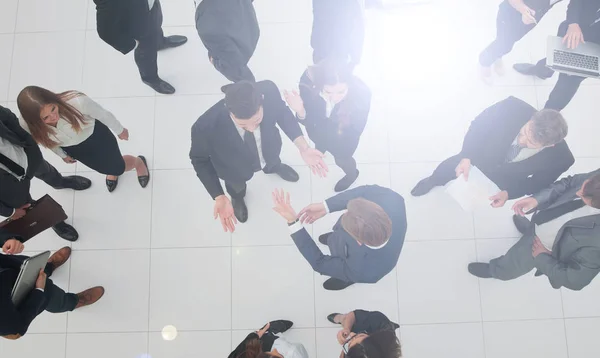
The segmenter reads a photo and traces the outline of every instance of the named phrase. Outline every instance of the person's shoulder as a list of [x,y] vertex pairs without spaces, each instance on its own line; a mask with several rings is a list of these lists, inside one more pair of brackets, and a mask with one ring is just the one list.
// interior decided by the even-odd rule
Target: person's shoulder
[[203,133],[211,130],[218,123],[218,119],[228,113],[225,107],[225,101],[226,100],[222,99],[212,106],[198,118],[191,128],[194,133],[199,132]]
[[528,112],[535,112],[537,111],[534,106],[519,98],[512,96],[510,96],[505,99],[497,103],[500,105],[508,107],[519,110],[524,110]]

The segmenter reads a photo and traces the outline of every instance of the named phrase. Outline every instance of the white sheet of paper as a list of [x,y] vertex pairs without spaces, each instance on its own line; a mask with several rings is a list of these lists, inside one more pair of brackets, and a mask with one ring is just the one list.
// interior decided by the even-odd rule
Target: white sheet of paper
[[448,184],[446,188],[446,192],[457,201],[464,211],[472,212],[476,207],[490,204],[489,197],[498,193],[501,190],[475,166],[471,166],[468,181],[466,181],[462,175]]

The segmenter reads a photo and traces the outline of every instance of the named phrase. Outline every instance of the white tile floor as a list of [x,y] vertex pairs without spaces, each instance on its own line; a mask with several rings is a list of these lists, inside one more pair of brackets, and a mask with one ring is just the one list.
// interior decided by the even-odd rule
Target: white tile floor
[[[340,293],[322,290],[323,277],[314,274],[293,245],[284,223],[271,211],[270,192],[275,186],[290,189],[295,207],[328,197],[342,172],[332,164],[330,177],[322,179],[311,176],[290,143],[285,143],[282,158],[299,170],[301,181],[292,185],[272,176],[258,175],[249,184],[248,201],[251,221],[227,235],[212,218],[212,203],[192,170],[188,157],[190,126],[201,113],[220,98],[219,87],[227,81],[208,63],[206,52],[195,33],[192,0],[163,0],[165,34],[184,33],[191,39],[186,46],[160,54],[160,73],[179,90],[175,96],[156,95],[139,81],[132,55],[122,56],[100,40],[95,31],[94,4],[89,0],[0,0],[0,103],[16,111],[15,97],[25,85],[38,84],[56,90],[81,89],[114,112],[130,131],[131,141],[122,144],[123,152],[147,155],[153,176],[148,189],[140,189],[133,174],[124,175],[116,192],[107,194],[101,177],[81,165],[67,165],[45,150],[46,157],[61,171],[89,175],[95,185],[86,192],[54,191],[39,180],[32,183],[34,197],[49,193],[61,203],[81,235],[70,262],[56,273],[56,283],[75,292],[97,283],[106,286],[106,296],[95,306],[64,315],[42,314],[31,327],[29,334],[17,342],[0,341],[0,357],[97,358],[145,358],[224,357],[247,333],[271,319],[286,318],[297,324],[288,336],[303,343],[312,357],[337,357],[340,348],[335,339],[336,329],[324,319],[328,313],[356,308],[377,309],[399,322],[406,358],[458,357],[473,358],[586,358],[600,355],[595,333],[600,329],[600,278],[581,292],[552,289],[545,279],[529,275],[511,282],[481,281],[467,274],[466,265],[476,259],[487,260],[503,253],[517,239],[508,208],[466,214],[439,189],[418,200],[407,195],[416,181],[430,172],[438,162],[458,151],[469,121],[485,107],[512,94],[541,108],[556,78],[542,82],[520,76],[509,68],[515,62],[534,61],[544,54],[545,35],[553,34],[564,15],[566,4],[557,5],[505,60],[508,73],[491,88],[477,79],[477,54],[493,38],[497,0],[433,0],[424,5],[405,6],[386,12],[369,12],[363,64],[356,70],[372,86],[375,96],[370,119],[356,156],[361,172],[357,185],[375,183],[391,187],[406,197],[409,225],[406,242],[397,268],[375,285],[356,285]],[[293,88],[312,55],[309,46],[311,17],[310,0],[256,0],[263,35],[250,65],[258,78],[274,80],[282,88]],[[569,172],[587,171],[600,166],[600,148],[597,144],[600,81],[587,80],[564,113],[570,125],[569,143],[578,161]],[[28,252],[59,248],[67,243],[48,231],[26,245]],[[176,341],[164,342],[159,331],[169,323],[180,329]],[[323,219],[310,228],[315,236],[328,231],[336,217]]]

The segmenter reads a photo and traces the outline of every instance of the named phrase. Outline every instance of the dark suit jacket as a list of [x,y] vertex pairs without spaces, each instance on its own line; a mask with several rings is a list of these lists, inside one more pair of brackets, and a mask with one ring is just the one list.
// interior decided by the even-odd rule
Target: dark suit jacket
[[152,25],[149,20],[150,11],[147,0],[93,0],[96,5],[97,31],[100,38],[105,42],[124,54],[128,53],[134,49],[136,45],[135,39],[139,36],[147,33]]
[[[364,82],[357,77],[353,77],[349,84],[349,91],[345,99],[334,107],[328,119],[326,115],[326,104],[306,72],[300,78],[300,93],[306,112],[306,118],[298,121],[305,126],[309,137],[315,144],[316,148],[322,152],[329,151],[334,155],[352,156],[358,145],[360,137],[366,125],[369,114],[371,101],[371,91]],[[348,123],[340,129],[340,108],[343,108],[341,116],[349,116]]]
[[567,144],[564,140],[554,146],[546,148],[529,158],[518,162],[506,163],[505,159],[511,145],[521,129],[532,117],[536,110],[532,106],[521,100],[511,96],[506,99],[495,104],[485,110],[472,122],[468,132],[465,137],[462,150],[459,156],[470,159],[473,165],[477,166],[502,190],[507,190],[510,199],[534,193],[546,187],[552,183],[574,163],[574,158]]
[[600,0],[569,0],[567,12],[566,24],[577,23],[585,33],[585,28],[593,24],[600,16],[597,11],[600,9]]
[[207,50],[210,57],[212,57],[214,66],[222,73],[230,74],[236,78],[243,78],[243,73],[237,73],[248,63],[256,48],[260,35],[260,30],[254,7],[251,0],[203,0],[198,6],[196,13],[196,28],[200,38]]
[[364,245],[360,245],[341,227],[341,217],[333,228],[333,232],[328,238],[328,245],[330,249],[331,255],[324,255],[304,228],[293,234],[292,238],[300,251],[316,272],[348,282],[375,283],[393,269],[396,265],[402,248],[407,227],[404,199],[397,193],[390,189],[374,185],[368,185],[355,188],[339,194],[326,200],[330,212],[345,210],[349,201],[361,197],[380,205],[389,216],[392,222],[392,235],[384,247],[379,249],[372,249]]
[[[250,157],[244,143],[233,122],[223,100],[221,100],[201,116],[192,127],[192,143],[190,153],[191,161],[198,176],[211,196],[214,198],[224,193],[218,178],[235,183],[243,183],[251,179],[254,173]],[[282,143],[281,136],[276,125],[278,124],[291,141],[302,136],[302,132],[294,116],[284,102],[276,85],[270,81],[262,81],[255,84],[264,95],[263,106],[264,117],[260,125],[262,153],[267,165],[278,164]]]
[[[44,293],[38,290],[33,290],[24,301],[16,308],[12,302],[11,297],[12,290],[17,278],[22,263],[26,256],[16,256],[0,254],[0,336],[19,334],[22,336],[27,332],[29,326],[35,317],[41,313],[46,307],[48,303]],[[2,247],[7,240],[16,236],[1,228],[0,229],[0,247]]]
[[[579,290],[588,285],[591,281],[600,271],[600,215],[591,215],[581,217],[568,221],[558,232],[550,255],[546,254],[540,254],[535,259],[537,271],[536,275],[545,274],[554,288],[565,287],[574,290]],[[589,178],[600,173],[600,169],[593,172],[569,176],[558,181],[533,196],[538,202],[537,210],[541,212],[578,199],[576,193],[582,186],[583,182]]]
[[29,199],[30,180],[34,175],[36,169],[43,159],[41,151],[38,146],[29,133],[28,133],[19,125],[17,117],[8,109],[0,106],[0,137],[17,146],[23,147],[27,155],[28,161],[28,167],[24,178],[20,180],[7,171],[0,169],[0,216],[9,216],[13,214],[13,209],[21,206],[27,203]]

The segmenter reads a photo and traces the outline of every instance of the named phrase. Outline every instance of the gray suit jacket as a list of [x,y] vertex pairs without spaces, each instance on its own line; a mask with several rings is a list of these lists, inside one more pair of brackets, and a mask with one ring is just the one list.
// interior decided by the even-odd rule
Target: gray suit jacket
[[[535,265],[538,270],[538,274],[545,274],[554,288],[565,287],[574,290],[579,290],[588,285],[600,271],[600,214],[580,217],[569,221],[563,225],[557,234],[551,254],[540,254],[535,259]],[[554,183],[548,188],[541,191],[533,196],[538,202],[537,210],[540,211],[552,208],[570,201],[578,199],[576,193],[581,187],[584,181],[593,176],[600,173],[600,169],[593,172],[569,176]]]

